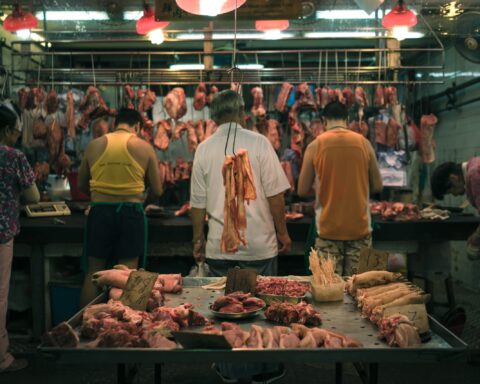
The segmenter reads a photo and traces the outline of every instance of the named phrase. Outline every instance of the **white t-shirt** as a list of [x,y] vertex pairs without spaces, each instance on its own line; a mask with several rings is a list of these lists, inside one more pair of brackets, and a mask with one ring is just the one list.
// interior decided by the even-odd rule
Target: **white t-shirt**
[[[213,259],[236,260],[263,260],[277,256],[278,252],[275,228],[267,198],[283,192],[289,189],[290,185],[277,156],[270,142],[263,135],[244,129],[238,124],[236,131],[235,149],[246,149],[251,163],[257,195],[257,199],[246,204],[247,228],[246,235],[248,246],[240,245],[237,253],[233,254],[221,253],[220,246],[223,227],[225,191],[223,182],[222,169],[225,157],[225,147],[230,123],[219,125],[216,133],[199,145],[195,154],[191,179],[191,190],[190,203],[193,208],[206,209],[209,219],[208,223],[209,229],[206,247],[206,257]],[[233,154],[233,144],[236,124],[232,123],[228,143],[227,154]]]

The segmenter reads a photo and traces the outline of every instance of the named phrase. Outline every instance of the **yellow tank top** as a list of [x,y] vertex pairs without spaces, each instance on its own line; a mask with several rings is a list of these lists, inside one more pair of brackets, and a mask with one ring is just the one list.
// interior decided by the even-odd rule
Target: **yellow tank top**
[[370,154],[367,141],[360,134],[344,129],[335,129],[324,133],[317,138],[317,150],[314,160],[314,165],[318,179],[317,194],[317,217],[318,233],[320,237],[332,240],[357,240],[368,235],[371,231],[369,207],[369,164]]
[[122,196],[137,195],[142,193],[145,187],[144,183],[145,171],[129,152],[127,146],[128,141],[135,134],[124,132],[118,132],[105,135],[107,142],[107,146],[102,154],[91,168],[91,174],[90,187],[91,191],[109,195]]

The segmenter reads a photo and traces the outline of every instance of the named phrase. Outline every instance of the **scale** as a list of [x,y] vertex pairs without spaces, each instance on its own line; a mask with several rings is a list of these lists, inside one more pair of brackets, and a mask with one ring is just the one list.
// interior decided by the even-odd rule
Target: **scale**
[[71,215],[71,211],[64,201],[60,201],[56,202],[42,202],[35,204],[28,205],[24,208],[28,217],[43,217],[62,216],[66,216]]

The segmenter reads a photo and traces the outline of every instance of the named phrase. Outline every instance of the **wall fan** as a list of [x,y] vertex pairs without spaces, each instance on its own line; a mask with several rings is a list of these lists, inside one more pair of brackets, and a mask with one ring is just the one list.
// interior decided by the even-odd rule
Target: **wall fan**
[[480,63],[480,12],[470,11],[459,16],[456,21],[454,43],[455,47],[462,57],[470,61],[476,63]]

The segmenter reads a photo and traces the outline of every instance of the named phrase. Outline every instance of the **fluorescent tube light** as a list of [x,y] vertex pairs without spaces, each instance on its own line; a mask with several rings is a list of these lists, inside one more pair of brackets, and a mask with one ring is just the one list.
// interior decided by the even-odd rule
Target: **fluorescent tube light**
[[[352,10],[342,10],[320,11],[316,11],[316,18],[319,19],[375,19],[375,11],[369,14],[362,10],[350,9]],[[379,19],[383,17],[383,12],[379,10],[378,15]]]
[[260,64],[239,64],[238,67],[239,69],[246,70],[259,70],[264,68],[264,65]]
[[[270,39],[273,37],[264,33],[238,33],[236,37],[240,40],[251,39]],[[180,33],[176,35],[176,39],[183,40],[203,40],[206,36],[202,33]],[[232,33],[212,33],[212,40],[234,40],[234,34]],[[274,36],[275,39],[290,38],[295,35],[292,33],[285,33],[283,32]]]
[[205,69],[204,64],[197,63],[199,64],[173,64],[168,68],[175,70],[201,70]]
[[125,11],[123,14],[123,16],[124,20],[135,21],[139,19],[143,16],[143,12],[141,11]]
[[[47,11],[45,15],[47,21],[94,21],[109,20],[109,17],[106,12],[90,11]],[[37,12],[36,15],[37,19],[43,20],[44,16],[43,12]]]
[[304,37],[309,38],[346,38],[369,37],[376,37],[375,32],[359,31],[354,31],[350,32],[308,32],[304,34]]

